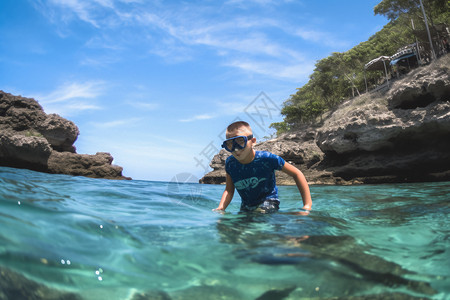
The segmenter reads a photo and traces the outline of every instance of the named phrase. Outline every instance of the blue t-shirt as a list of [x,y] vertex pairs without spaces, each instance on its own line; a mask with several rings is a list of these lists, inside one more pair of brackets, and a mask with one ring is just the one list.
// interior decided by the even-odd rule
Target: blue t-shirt
[[254,160],[248,164],[242,164],[233,156],[229,156],[226,161],[225,168],[226,172],[231,176],[236,189],[241,197],[243,206],[252,207],[260,204],[267,199],[278,199],[278,190],[275,179],[275,170],[281,170],[285,163],[284,159],[276,155],[266,151],[256,151]]

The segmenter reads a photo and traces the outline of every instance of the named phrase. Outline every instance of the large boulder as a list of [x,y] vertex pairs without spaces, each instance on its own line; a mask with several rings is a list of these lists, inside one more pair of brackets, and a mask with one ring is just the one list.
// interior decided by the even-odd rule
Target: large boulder
[[33,99],[16,96],[0,91],[0,130],[26,131],[36,127],[45,120],[46,116],[41,106]]
[[113,157],[108,153],[99,153],[95,155],[77,154],[74,144],[79,134],[79,129],[73,122],[63,118],[56,114],[46,114],[36,100],[13,95],[0,91],[0,166],[23,168],[58,174],[78,175],[97,178],[120,179],[130,179],[122,175],[122,167],[112,165]]
[[75,148],[73,145],[77,138],[79,134],[79,130],[77,126],[72,122],[65,119],[56,114],[51,114],[47,116],[43,122],[39,123],[36,129],[40,133],[45,137],[52,147],[54,149],[58,151],[62,152],[66,151],[75,153]]
[[428,140],[435,138],[442,137],[450,133],[450,103],[436,101],[424,108],[410,109],[405,110],[399,109],[389,110],[373,103],[368,99],[367,104],[331,119],[326,122],[322,129],[318,131],[317,143],[321,150],[326,153],[344,154],[361,151],[371,152],[386,149],[390,149],[404,145],[406,140],[417,141],[422,144],[426,144]]
[[340,107],[324,124],[318,131],[316,142],[319,147],[326,155],[322,164],[335,175],[348,180],[357,178],[365,182],[387,182],[445,180],[450,176],[450,101],[450,87],[449,56],[429,66],[415,70],[407,77],[393,83],[389,91],[384,95],[365,95],[355,99]]
[[108,153],[100,152],[93,155],[71,153],[69,152],[59,152],[53,151],[48,161],[48,172],[58,174],[67,174],[71,175],[98,178],[115,179],[123,177],[122,175],[123,167],[112,165],[113,157]]
[[53,150],[45,138],[37,136],[26,136],[21,134],[17,134],[5,132],[0,132],[0,165],[25,168],[27,166],[31,166],[35,169],[40,170],[46,170],[48,159]]
[[374,97],[370,95],[364,95],[343,106],[329,118],[318,132],[317,143],[323,152],[341,154],[362,151],[372,152],[402,146],[406,140],[421,141],[425,144],[434,137],[441,137],[449,134],[450,122],[449,104],[450,98],[450,76],[448,64],[442,62],[436,66],[418,69],[405,79],[395,82],[387,94],[383,97]]
[[25,134],[34,133],[40,133],[48,141],[52,148],[58,151],[64,151],[75,152],[73,145],[79,135],[79,131],[77,127],[74,123],[55,114],[51,114],[47,115],[37,101],[33,99],[15,96],[0,91],[0,128],[4,131],[9,131],[24,132]]
[[391,108],[412,109],[419,107],[425,107],[435,101],[448,101],[450,93],[450,78],[448,70],[448,65],[445,65],[445,60],[442,65],[436,68],[427,68],[419,69],[412,73],[409,80],[403,80],[395,84],[394,88],[390,90],[387,96],[388,102]]

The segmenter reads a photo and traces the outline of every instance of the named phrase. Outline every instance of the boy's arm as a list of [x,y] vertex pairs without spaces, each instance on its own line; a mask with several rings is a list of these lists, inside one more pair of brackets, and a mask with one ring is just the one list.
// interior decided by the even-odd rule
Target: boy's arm
[[311,210],[312,203],[311,196],[308,184],[306,179],[302,172],[299,169],[292,165],[287,162],[285,162],[285,164],[282,169],[283,172],[291,176],[292,176],[295,181],[299,191],[302,197],[303,205],[303,209],[307,210]]
[[235,189],[235,187],[230,175],[227,172],[226,175],[226,186],[221,198],[221,200],[219,206],[213,211],[222,210],[224,211],[227,208],[233,197]]

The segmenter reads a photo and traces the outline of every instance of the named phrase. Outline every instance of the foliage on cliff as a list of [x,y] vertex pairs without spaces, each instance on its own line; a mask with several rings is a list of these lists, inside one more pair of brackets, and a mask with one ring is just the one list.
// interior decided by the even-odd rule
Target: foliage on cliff
[[[383,55],[393,55],[401,47],[415,42],[415,37],[412,30],[412,19],[416,30],[425,29],[425,25],[420,7],[419,0],[382,0],[374,9],[375,14],[384,15],[391,21],[382,29],[364,42],[343,53],[335,52],[328,57],[320,60],[316,63],[316,67],[307,84],[300,88],[284,102],[281,112],[285,121],[271,124],[271,127],[276,129],[278,134],[285,132],[302,124],[317,122],[323,113],[334,108],[345,100],[366,91],[366,79],[369,90],[378,84],[384,75],[382,71],[364,72],[364,65],[371,60]],[[428,21],[432,26],[439,23],[447,23],[450,19],[450,0],[422,0],[425,8]]]

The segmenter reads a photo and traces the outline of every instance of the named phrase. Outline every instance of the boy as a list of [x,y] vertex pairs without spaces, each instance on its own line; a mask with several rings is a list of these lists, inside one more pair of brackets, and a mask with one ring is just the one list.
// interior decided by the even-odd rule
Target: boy
[[251,128],[249,124],[242,121],[238,121],[228,126],[226,132],[226,138],[222,147],[233,154],[226,161],[225,167],[226,171],[226,186],[219,205],[215,210],[225,210],[233,198],[235,187],[242,198],[241,210],[250,210],[259,209],[265,212],[277,211],[279,207],[278,193],[278,189],[276,185],[274,170],[280,170],[293,177],[302,197],[304,210],[311,210],[312,202],[308,184],[302,172],[294,166],[284,161],[284,159],[276,155],[266,151],[254,151],[253,146],[256,142],[256,138],[253,137]]

